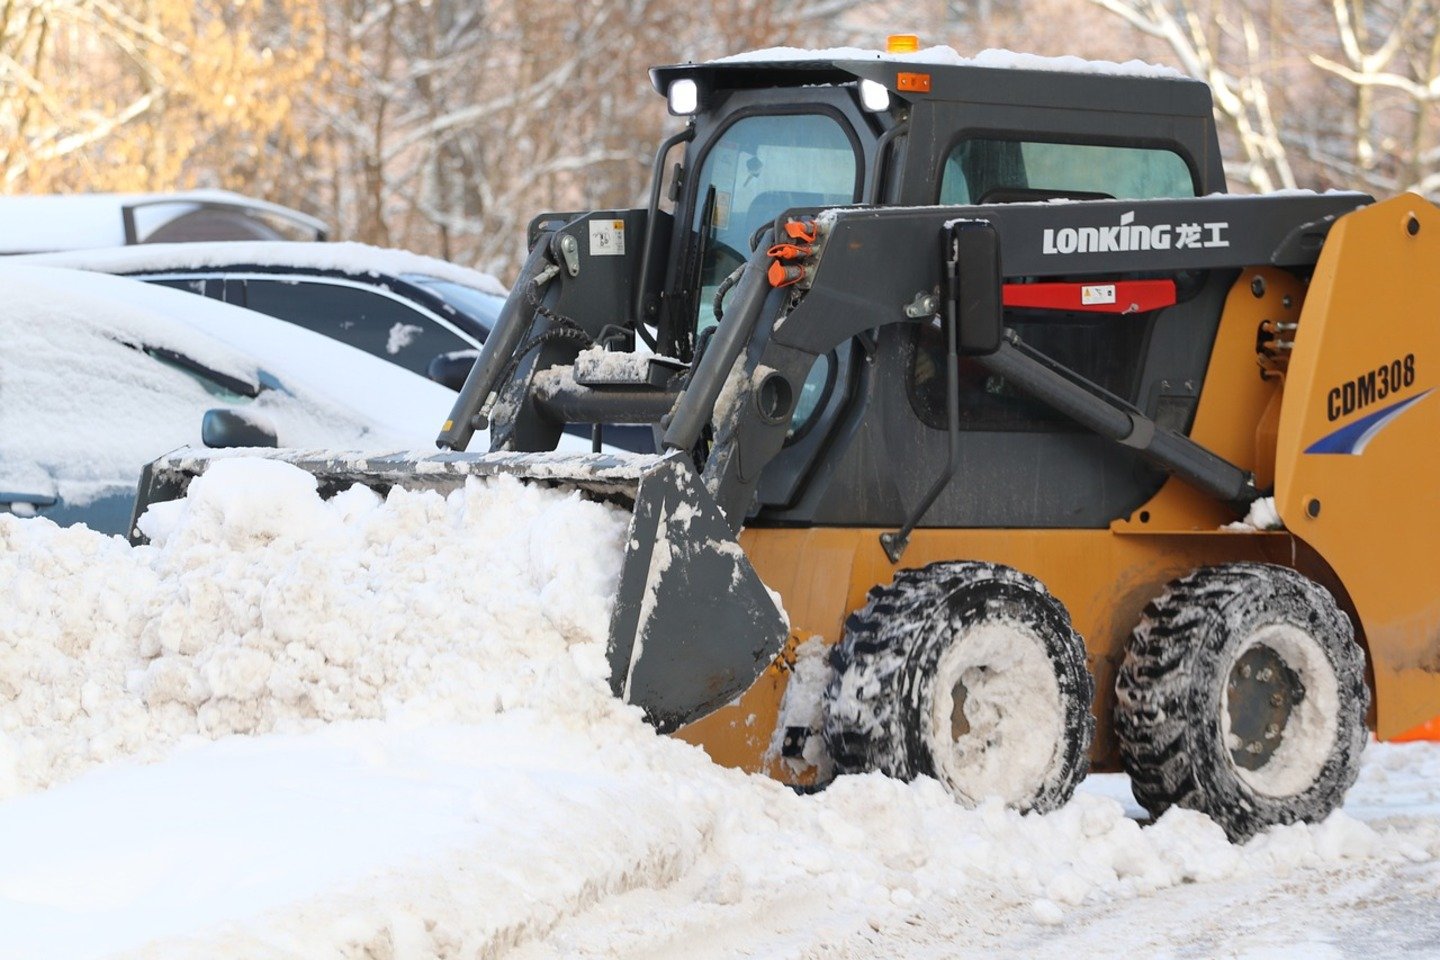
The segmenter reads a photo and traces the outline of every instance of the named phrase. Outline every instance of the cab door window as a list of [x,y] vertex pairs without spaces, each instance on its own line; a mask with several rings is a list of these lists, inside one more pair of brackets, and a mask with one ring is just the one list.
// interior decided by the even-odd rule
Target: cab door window
[[756,230],[790,207],[840,205],[856,201],[859,182],[858,148],[837,118],[823,114],[750,115],[733,122],[718,138],[706,154],[697,183],[692,228],[701,233],[704,252],[699,277],[700,297],[696,333],[715,324],[713,300],[721,281],[749,256],[749,240]]

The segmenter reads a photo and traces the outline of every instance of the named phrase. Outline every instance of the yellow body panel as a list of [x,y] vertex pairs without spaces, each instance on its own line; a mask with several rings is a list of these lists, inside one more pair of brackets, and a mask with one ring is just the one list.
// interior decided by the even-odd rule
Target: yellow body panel
[[[1316,269],[1300,321],[1279,423],[1276,476],[1277,507],[1287,527],[1324,557],[1342,581],[1362,626],[1374,670],[1378,734],[1385,739],[1440,715],[1440,481],[1440,391],[1431,393],[1440,383],[1440,211],[1418,196],[1404,195],[1345,216],[1332,229]],[[1358,429],[1371,426],[1371,436],[1347,437],[1341,431]],[[1317,445],[1343,449],[1353,440],[1351,452],[1317,452]]]
[[[1273,475],[1274,441],[1265,435],[1268,415],[1279,405],[1281,377],[1262,377],[1256,361],[1256,330],[1263,321],[1296,320],[1305,294],[1299,280],[1284,271],[1267,267],[1242,271],[1227,298],[1207,369],[1204,386],[1189,437],[1235,465],[1254,472],[1263,487],[1265,475]],[[1120,533],[1172,532],[1189,530],[1210,532],[1235,519],[1231,509],[1172,477],[1153,499],[1126,520],[1118,521],[1111,528]]]

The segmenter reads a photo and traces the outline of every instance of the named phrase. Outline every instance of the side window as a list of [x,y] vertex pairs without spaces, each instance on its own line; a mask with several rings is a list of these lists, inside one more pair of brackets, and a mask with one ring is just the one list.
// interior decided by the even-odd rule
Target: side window
[[219,287],[222,281],[214,278],[198,278],[168,277],[157,279],[143,278],[147,282],[155,285],[168,287],[205,296],[219,298]]
[[[1135,403],[1141,357],[1152,314],[1124,315],[1007,311],[1006,323],[1027,344],[1117,396]],[[1024,394],[971,359],[959,359],[960,424],[962,429],[1069,429],[1073,422],[1047,405]],[[947,358],[944,330],[936,321],[919,328],[914,335],[909,390],[912,406],[924,423],[937,429],[947,428],[945,363]]]
[[[1167,149],[976,138],[963,141],[952,150],[942,172],[940,199],[941,204],[994,203],[1062,196],[1138,199],[1194,196],[1194,182],[1187,163],[1177,154]],[[1151,314],[1116,315],[1008,310],[1005,322],[1028,344],[1119,397],[1134,402],[1140,358],[1150,326]],[[960,420],[963,429],[1070,429],[1072,422],[1049,407],[1025,395],[972,360],[960,360]],[[925,423],[940,430],[946,428],[945,343],[942,328],[934,324],[915,331],[909,385],[912,406]]]
[[854,145],[839,120],[824,114],[746,116],[730,125],[708,150],[697,182],[696,205],[692,227],[698,231],[708,226],[701,271],[697,333],[715,324],[713,302],[718,285],[748,256],[750,235],[789,207],[849,204],[856,199],[859,163]]
[[417,311],[396,300],[378,293],[343,285],[309,281],[246,280],[246,307],[291,322],[350,345],[424,376],[431,360],[439,354],[472,348],[470,344]]
[[1188,166],[1179,155],[1167,149],[989,139],[967,139],[956,146],[947,159],[942,173],[940,201],[943,205],[1000,202],[1071,194],[1124,199],[1141,199],[1194,196],[1194,181]]

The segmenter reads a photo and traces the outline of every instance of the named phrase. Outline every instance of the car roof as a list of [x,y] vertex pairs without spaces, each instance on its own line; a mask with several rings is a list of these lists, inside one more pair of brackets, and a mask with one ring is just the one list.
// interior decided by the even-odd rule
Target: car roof
[[413,274],[464,285],[503,298],[508,290],[492,275],[435,258],[404,251],[349,242],[219,241],[190,243],[152,244],[19,256],[9,261],[74,268],[113,274],[137,274],[263,267],[316,272],[360,278],[383,277],[403,280]]
[[291,208],[224,190],[194,190],[165,193],[97,193],[5,196],[0,198],[0,253],[19,253],[72,250],[133,244],[171,223],[209,211],[270,217],[323,238],[328,231],[327,223]]
[[454,400],[453,392],[405,369],[330,338],[256,312],[168,288],[103,274],[23,264],[0,260],[0,282],[8,291],[3,313],[22,330],[26,325],[71,323],[104,328],[117,339],[181,353],[224,375],[252,384],[271,378],[295,394],[352,414],[389,446],[424,444],[431,440]]

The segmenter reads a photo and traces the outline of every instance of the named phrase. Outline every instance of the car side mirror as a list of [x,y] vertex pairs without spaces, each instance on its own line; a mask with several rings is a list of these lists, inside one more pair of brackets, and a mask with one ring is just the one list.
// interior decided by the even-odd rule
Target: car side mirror
[[230,408],[217,408],[206,411],[203,418],[201,432],[204,445],[211,448],[278,447],[278,433],[272,421],[264,415]]
[[461,350],[438,355],[428,363],[426,374],[428,378],[449,388],[458,391],[462,388],[479,355],[477,350]]
[[1003,335],[1003,288],[1000,257],[1000,239],[993,225],[983,220],[961,220],[953,223],[948,233],[946,306],[957,320],[960,355],[984,355],[993,353],[999,348]]

